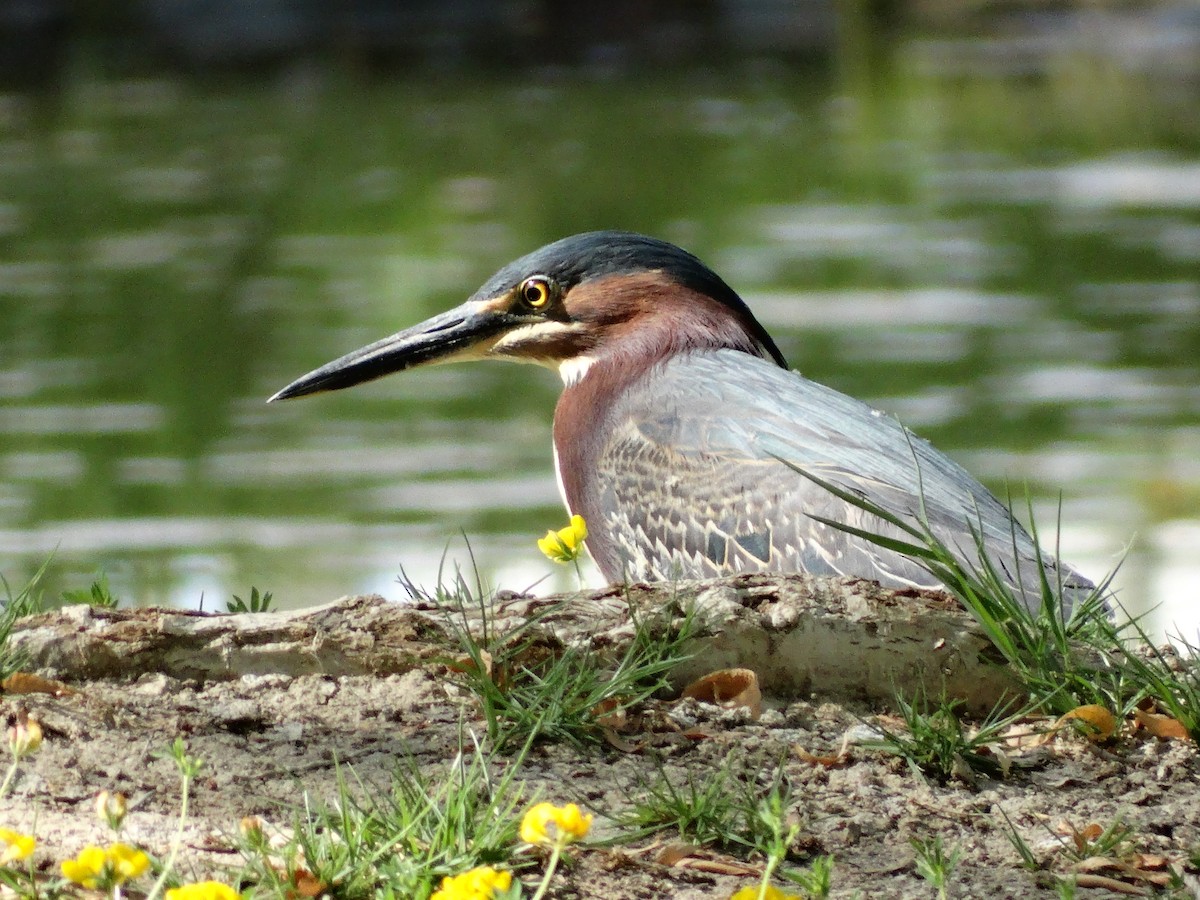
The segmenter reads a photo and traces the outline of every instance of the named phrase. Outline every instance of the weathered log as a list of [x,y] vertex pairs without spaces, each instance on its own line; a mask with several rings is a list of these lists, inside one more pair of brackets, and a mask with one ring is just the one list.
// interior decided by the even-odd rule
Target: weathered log
[[461,657],[460,631],[501,636],[536,619],[533,630],[568,646],[586,646],[609,659],[627,647],[635,631],[635,618],[659,629],[694,608],[701,630],[691,658],[675,669],[671,680],[680,685],[717,668],[753,668],[766,696],[877,700],[921,690],[964,699],[972,709],[986,709],[1012,689],[1012,679],[973,620],[946,594],[928,591],[893,591],[864,580],[746,575],[705,582],[611,587],[597,591],[537,598],[500,593],[486,607],[390,602],[376,595],[347,597],[317,608],[266,614],[220,614],[158,609],[110,610],[76,606],[22,620],[12,629],[12,647],[26,654],[34,671],[68,682],[102,679],[130,679],[153,671],[204,682],[272,673],[346,675],[402,673],[437,660]]

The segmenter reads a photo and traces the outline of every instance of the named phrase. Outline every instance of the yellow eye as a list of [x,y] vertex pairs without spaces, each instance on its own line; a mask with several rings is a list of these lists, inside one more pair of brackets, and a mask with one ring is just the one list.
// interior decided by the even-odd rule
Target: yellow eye
[[518,289],[518,294],[522,302],[531,309],[542,309],[548,305],[552,297],[551,286],[546,279],[539,277],[534,277],[523,282]]

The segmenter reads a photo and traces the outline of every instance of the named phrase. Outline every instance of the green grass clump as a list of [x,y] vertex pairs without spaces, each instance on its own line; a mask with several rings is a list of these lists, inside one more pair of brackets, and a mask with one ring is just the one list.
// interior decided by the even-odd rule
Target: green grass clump
[[0,611],[0,681],[28,666],[28,659],[26,654],[13,648],[9,640],[15,620],[40,612],[45,608],[40,585],[50,563],[49,558],[29,579],[21,590],[14,593],[7,579],[0,575],[0,582],[3,586],[6,598]]
[[[626,809],[612,817],[621,825],[634,830],[622,838],[622,843],[667,830],[689,843],[734,850],[766,860],[758,888],[743,888],[733,896],[757,896],[756,891],[766,891],[776,876],[800,888],[804,897],[816,899],[827,897],[832,885],[833,857],[817,856],[806,869],[783,864],[796,861],[796,843],[801,827],[790,788],[783,776],[783,765],[766,766],[762,759],[748,759],[741,753],[733,750],[717,768],[685,768],[670,776],[660,763],[655,778],[640,784]],[[771,771],[769,782],[764,788],[764,773]]]
[[437,776],[423,774],[413,759],[398,764],[390,789],[350,782],[339,769],[336,798],[324,803],[306,794],[287,840],[275,846],[259,822],[243,823],[240,847],[245,863],[238,880],[269,896],[294,897],[313,890],[349,900],[363,897],[427,897],[441,879],[484,864],[529,865],[514,856],[526,787],[516,778],[525,755],[504,762],[502,776],[495,776],[491,759],[477,747],[462,750]]
[[[691,843],[767,853],[770,847],[778,842],[784,814],[791,802],[791,791],[783,775],[783,766],[771,766],[759,758],[748,758],[741,751],[731,751],[717,767],[681,768],[670,774],[660,762],[652,779],[640,779],[629,798],[628,808],[615,816],[622,826],[635,829],[642,836],[666,830]],[[772,771],[769,783],[764,788],[762,775]]]
[[1125,655],[1122,664],[1132,682],[1142,685],[1141,694],[1153,700],[1157,706],[1180,723],[1194,741],[1200,742],[1200,638],[1193,642],[1178,634],[1175,638],[1175,647],[1158,648],[1138,623],[1134,622],[1130,625],[1135,631],[1141,646]]
[[947,851],[940,836],[926,839],[914,839],[910,842],[915,855],[915,865],[917,873],[936,890],[938,900],[947,900],[950,881],[962,855],[962,847],[958,845]]
[[[567,601],[544,609],[501,636],[492,627],[491,606],[482,589],[471,590],[460,576],[449,589],[441,585],[432,596],[406,582],[409,593],[450,610],[463,610],[463,619],[452,623],[462,649],[463,659],[452,665],[465,687],[478,699],[492,746],[498,753],[541,740],[564,741],[578,746],[599,743],[622,714],[655,694],[669,689],[667,675],[690,656],[690,646],[698,628],[694,614],[689,610],[677,624],[634,619],[635,633],[627,649],[613,660],[586,646],[564,646],[540,627],[553,617]],[[473,634],[464,612],[472,606],[480,609],[479,635]]]
[[64,605],[87,605],[99,608],[110,609],[116,609],[120,603],[120,599],[111,591],[106,573],[100,572],[88,588],[63,591],[61,596]]
[[226,605],[228,612],[232,614],[257,613],[263,613],[271,611],[273,596],[271,592],[260,593],[257,587],[252,586],[249,599],[245,600],[237,595],[233,595],[231,600]]
[[825,900],[829,895],[832,889],[832,878],[835,865],[835,861],[833,855],[821,855],[813,859],[807,869],[793,872],[788,874],[789,880],[800,888],[807,900]]
[[29,579],[21,590],[14,593],[6,578],[0,573],[0,580],[5,592],[5,599],[1,616],[10,623],[20,618],[42,612],[47,608],[42,593],[41,584],[52,560],[48,559]]
[[916,771],[942,781],[957,777],[971,782],[978,773],[994,777],[1003,774],[1001,759],[988,748],[1001,739],[1010,727],[1030,713],[1029,707],[1011,713],[1011,704],[996,706],[981,723],[972,727],[963,722],[958,713],[964,701],[942,698],[935,704],[929,704],[923,694],[918,694],[912,701],[897,695],[894,700],[897,711],[905,723],[905,730],[891,730],[877,722],[870,726],[881,734],[880,739],[865,744],[902,757]]

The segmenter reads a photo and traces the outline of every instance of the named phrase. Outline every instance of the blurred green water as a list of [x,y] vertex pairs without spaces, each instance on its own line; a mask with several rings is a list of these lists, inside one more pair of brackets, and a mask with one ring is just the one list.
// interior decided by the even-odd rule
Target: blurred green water
[[450,367],[409,374],[340,395],[266,407],[263,398],[312,367],[458,301],[508,259],[564,234],[600,227],[633,228],[676,240],[706,259],[742,293],[803,373],[892,410],[999,490],[1031,491],[1043,527],[1051,529],[1063,493],[1063,556],[1098,578],[1138,534],[1119,582],[1130,604],[1172,603],[1164,619],[1195,629],[1200,521],[1200,96],[1193,84],[1087,57],[1054,60],[1035,75],[948,65],[946,47],[916,40],[897,51],[884,71],[858,65],[802,70],[764,63],[731,70],[601,79],[568,73],[359,80],[315,67],[259,79],[192,81],[179,78],[115,80],[81,72],[58,94],[0,96],[0,572],[17,584],[54,552],[49,591],[78,586],[101,568],[129,601],[215,606],[253,584],[296,606],[370,588],[400,596],[392,581],[401,568],[429,583],[443,561],[473,564],[458,535],[465,531],[484,577],[520,589],[549,572],[532,539],[561,521],[548,448],[555,376],[527,367]]

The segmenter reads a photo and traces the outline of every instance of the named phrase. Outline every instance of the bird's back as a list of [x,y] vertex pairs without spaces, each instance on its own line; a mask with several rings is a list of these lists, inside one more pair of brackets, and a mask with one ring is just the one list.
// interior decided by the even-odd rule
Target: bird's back
[[[760,571],[847,575],[877,580],[888,586],[938,587],[939,581],[912,559],[817,521],[821,518],[898,538],[900,532],[795,471],[792,465],[915,524],[923,517],[933,531],[968,567],[980,564],[973,529],[982,535],[987,554],[1032,606],[1041,603],[1035,544],[1002,503],[960,466],[884,414],[856,400],[747,353],[724,349],[682,354],[662,362],[629,385],[609,410],[593,463],[596,488],[588,515],[597,521],[591,550],[606,577],[646,579],[701,578],[734,572]],[[1064,583],[1069,593],[1091,587],[1085,578],[1045,556],[1050,584]]]

